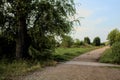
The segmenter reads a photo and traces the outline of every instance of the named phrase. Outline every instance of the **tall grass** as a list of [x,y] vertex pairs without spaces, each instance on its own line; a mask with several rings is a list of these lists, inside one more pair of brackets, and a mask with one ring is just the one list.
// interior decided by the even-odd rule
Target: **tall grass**
[[35,71],[38,70],[42,70],[40,69],[46,66],[52,66],[56,64],[56,62],[52,60],[48,61],[34,61],[20,60],[15,60],[11,62],[8,62],[10,61],[3,59],[5,60],[1,60],[0,63],[0,80],[14,80],[14,78],[20,76],[25,75],[30,72],[30,73]]
[[14,61],[10,63],[9,64],[7,60],[3,60],[1,61],[0,62],[0,80],[9,80],[15,76],[18,76],[22,74],[23,75],[25,75],[26,72],[30,72],[36,70],[36,69],[40,69],[41,67],[40,63],[32,63],[29,61],[22,60],[16,61]]
[[120,64],[120,61],[116,60],[116,59],[119,57],[114,55],[116,54],[112,52],[112,49],[107,49],[100,58],[100,60],[99,61],[103,63],[109,63],[116,64]]
[[101,56],[99,61],[105,63],[114,63],[114,56],[111,49],[106,49],[108,50],[105,50],[102,56]]

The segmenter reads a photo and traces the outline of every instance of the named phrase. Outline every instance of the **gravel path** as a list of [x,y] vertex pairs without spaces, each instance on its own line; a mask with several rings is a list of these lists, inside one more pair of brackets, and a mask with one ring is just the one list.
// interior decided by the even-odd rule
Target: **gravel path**
[[106,64],[98,63],[98,59],[102,53],[105,49],[110,48],[108,47],[103,47],[105,48],[97,49],[92,51],[77,57],[72,60],[65,63],[63,63],[53,67],[48,67],[44,69],[41,71],[34,72],[33,74],[19,78],[21,80],[120,80],[120,69],[116,68],[108,67],[109,66],[118,66],[120,67],[119,65]]

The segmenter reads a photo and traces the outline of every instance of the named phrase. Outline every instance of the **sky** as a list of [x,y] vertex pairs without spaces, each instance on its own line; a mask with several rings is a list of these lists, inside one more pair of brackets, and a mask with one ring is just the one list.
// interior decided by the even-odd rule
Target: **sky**
[[[94,38],[98,36],[99,38],[100,36],[101,42],[105,42],[110,31],[116,28],[118,28],[120,31],[120,0],[74,0],[76,8],[76,12],[75,16],[76,20],[78,18],[80,21],[80,25],[78,24],[74,24],[74,28],[72,29],[75,29],[71,32],[71,36],[75,39],[85,40],[84,39],[84,37],[89,37],[92,42]],[[84,18],[79,18],[82,17]]]

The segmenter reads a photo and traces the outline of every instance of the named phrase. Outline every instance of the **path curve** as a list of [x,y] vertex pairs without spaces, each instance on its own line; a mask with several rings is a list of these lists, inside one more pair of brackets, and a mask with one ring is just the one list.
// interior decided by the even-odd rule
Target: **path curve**
[[99,63],[98,61],[103,52],[107,49],[111,47],[107,46],[105,47],[91,51],[77,57],[72,60],[65,63],[66,64],[71,64],[76,65],[74,64],[78,65],[82,65],[95,66],[105,66],[116,67],[120,67],[120,65],[109,64],[103,63]]
[[[53,67],[48,67],[46,68],[42,71],[38,71],[33,73],[33,74],[19,78],[19,80],[120,80],[120,69],[115,68],[103,67],[100,65],[107,66],[111,66],[109,65],[113,66],[112,64],[102,64],[97,62],[98,59],[102,53],[105,49],[109,48],[110,47],[105,47],[103,48],[97,49],[82,55],[77,57],[72,60],[65,63],[63,63]],[[116,65],[114,66],[119,66],[120,65]]]
[[91,51],[77,57],[72,60],[74,61],[78,61],[91,62],[97,62],[99,58],[104,51],[109,48],[109,46],[105,46],[105,47]]

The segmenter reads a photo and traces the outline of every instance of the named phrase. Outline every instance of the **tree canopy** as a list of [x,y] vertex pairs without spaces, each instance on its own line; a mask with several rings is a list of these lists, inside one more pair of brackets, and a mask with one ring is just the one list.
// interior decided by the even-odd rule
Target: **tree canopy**
[[116,42],[120,41],[120,31],[117,29],[113,29],[108,35],[107,39],[109,40],[110,45],[114,44]]
[[[49,50],[54,49],[53,44],[54,46],[55,38],[53,37],[57,36],[61,36],[61,35],[69,33],[72,27],[72,23],[68,18],[69,16],[73,16],[75,13],[75,9],[73,0],[1,0],[0,3],[0,29],[2,33],[2,35],[4,35],[7,37],[16,41],[16,58],[20,58],[27,57],[31,54],[28,53],[29,48],[33,50],[37,50],[39,53],[44,52]],[[47,44],[52,44],[50,45]]]
[[61,46],[66,47],[71,47],[73,45],[74,41],[71,36],[65,35],[64,35],[62,39],[62,41]]
[[90,40],[89,37],[85,37],[84,39],[84,43],[89,44],[90,44]]
[[93,41],[93,45],[98,46],[100,46],[101,42],[101,41],[99,37],[95,37]]

